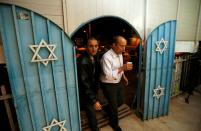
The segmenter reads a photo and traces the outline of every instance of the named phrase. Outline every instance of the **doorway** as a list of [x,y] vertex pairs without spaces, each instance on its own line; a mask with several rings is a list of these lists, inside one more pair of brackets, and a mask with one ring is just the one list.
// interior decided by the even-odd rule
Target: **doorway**
[[89,22],[84,25],[77,30],[77,31],[72,34],[71,38],[74,42],[76,46],[76,53],[78,58],[80,54],[85,51],[85,46],[89,37],[95,37],[99,42],[100,47],[99,52],[101,55],[105,53],[110,47],[112,43],[111,41],[114,35],[121,35],[127,39],[128,43],[126,47],[126,50],[123,55],[124,57],[124,62],[130,61],[133,62],[134,66],[133,70],[131,71],[126,72],[126,74],[130,81],[130,82],[127,89],[126,87],[125,103],[132,107],[133,101],[133,97],[136,96],[136,91],[138,80],[136,77],[138,73],[139,65],[139,48],[140,48],[139,44],[141,43],[141,39],[137,31],[128,23],[124,20],[120,18],[114,17],[103,17],[96,19]]
[[[92,37],[96,38],[99,42],[99,53],[101,57],[107,50],[109,50],[112,44],[112,38],[117,35],[120,35],[126,38],[127,42],[126,50],[123,54],[124,63],[131,61],[133,64],[133,69],[134,70],[125,72],[126,75],[129,81],[128,85],[125,89],[125,101],[126,105],[130,108],[135,109],[137,105],[137,93],[138,81],[139,67],[140,50],[141,46],[140,45],[142,42],[141,38],[138,33],[129,23],[122,19],[118,17],[106,16],[108,17],[103,17],[95,19],[86,23],[74,32],[71,36],[72,41],[75,43],[76,49],[76,56],[78,57],[85,51],[85,47],[88,38]],[[99,94],[103,99],[102,95],[103,94]],[[82,115],[81,113],[82,121],[83,119]],[[98,92],[101,93],[103,92]]]

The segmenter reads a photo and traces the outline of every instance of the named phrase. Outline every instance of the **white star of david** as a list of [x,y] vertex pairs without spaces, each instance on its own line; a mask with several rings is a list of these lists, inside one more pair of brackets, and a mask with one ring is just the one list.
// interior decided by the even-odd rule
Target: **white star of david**
[[61,127],[60,128],[59,131],[66,131],[68,130],[64,127],[66,120],[59,122],[55,119],[53,119],[50,125],[45,127],[43,127],[43,131],[50,131],[52,127],[57,126]]
[[153,90],[153,93],[154,91],[153,97],[156,97],[158,100],[163,94],[164,96],[164,88],[162,88],[159,84],[158,87]]
[[[161,52],[159,53],[161,54],[166,50],[168,45],[168,41],[166,41],[162,38],[161,40],[156,42],[156,47],[155,51]],[[163,45],[162,50],[160,46],[162,43]]]
[[[40,45],[31,45],[29,46],[34,53],[33,58],[32,56],[31,62],[42,62],[46,67],[48,63],[50,61],[56,60],[58,59],[54,53],[54,51],[56,47],[56,45],[49,44],[49,45],[42,39],[39,44]],[[49,52],[49,56],[48,57],[44,59],[39,55],[39,50],[40,52],[41,47],[45,47]]]

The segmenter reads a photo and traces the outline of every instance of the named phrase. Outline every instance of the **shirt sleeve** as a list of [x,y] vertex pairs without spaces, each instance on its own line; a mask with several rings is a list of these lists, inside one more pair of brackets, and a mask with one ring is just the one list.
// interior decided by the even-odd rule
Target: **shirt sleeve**
[[114,80],[118,79],[118,75],[120,75],[118,73],[119,69],[117,68],[118,69],[113,69],[112,66],[113,63],[107,58],[105,57],[103,57],[101,63],[102,64],[102,68],[103,72],[107,79],[112,81],[113,80]]

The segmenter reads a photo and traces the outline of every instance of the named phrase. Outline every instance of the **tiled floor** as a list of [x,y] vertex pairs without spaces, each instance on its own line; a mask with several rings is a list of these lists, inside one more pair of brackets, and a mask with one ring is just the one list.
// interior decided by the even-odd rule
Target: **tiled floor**
[[[134,114],[131,115],[124,118],[120,120],[120,125],[123,131],[201,131],[201,94],[198,92],[194,91],[194,95],[190,97],[190,102],[189,104],[185,103],[184,99],[186,95],[180,95],[171,99],[169,115],[164,117],[162,117],[147,121],[142,121]],[[101,131],[112,131],[112,129],[108,126],[104,126],[106,127],[101,128]],[[201,91],[200,87],[198,91]]]

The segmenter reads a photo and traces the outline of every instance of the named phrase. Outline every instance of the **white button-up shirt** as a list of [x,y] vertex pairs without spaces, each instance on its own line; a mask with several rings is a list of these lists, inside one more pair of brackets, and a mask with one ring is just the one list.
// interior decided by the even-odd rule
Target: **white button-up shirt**
[[106,83],[119,83],[121,79],[123,72],[123,71],[119,73],[119,68],[123,66],[123,59],[122,54],[117,54],[112,50],[114,49],[111,49],[105,53],[102,58],[101,61],[102,72],[100,78],[101,82]]

